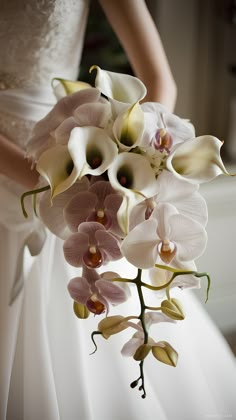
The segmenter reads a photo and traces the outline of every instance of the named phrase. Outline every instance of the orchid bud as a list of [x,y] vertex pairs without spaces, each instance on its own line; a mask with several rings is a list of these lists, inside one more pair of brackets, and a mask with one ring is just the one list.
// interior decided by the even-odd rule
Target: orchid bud
[[162,301],[161,304],[161,309],[164,314],[173,319],[178,320],[183,320],[185,317],[183,309],[181,302],[178,299],[172,298],[171,299]]
[[161,342],[156,343],[156,345],[152,346],[152,352],[154,357],[161,362],[169,365],[175,367],[177,366],[178,357],[178,353],[175,350],[168,342],[163,341]]
[[149,344],[141,344],[143,345],[139,346],[135,353],[133,357],[135,361],[141,361],[146,358],[146,357],[149,353],[151,349],[151,345]]
[[116,334],[127,328],[129,326],[123,321],[125,321],[125,317],[118,315],[114,316],[112,316],[104,318],[103,320],[99,322],[98,326],[98,330],[102,333],[103,337],[107,339],[108,338],[112,335]]
[[90,312],[86,306],[82,304],[75,301],[74,300],[73,308],[75,315],[80,319],[87,319],[89,317],[90,313]]

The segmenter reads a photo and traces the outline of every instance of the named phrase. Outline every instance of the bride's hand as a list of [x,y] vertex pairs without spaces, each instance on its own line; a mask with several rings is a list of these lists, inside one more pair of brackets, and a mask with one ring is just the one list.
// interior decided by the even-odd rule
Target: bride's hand
[[36,169],[31,169],[33,163],[25,158],[25,152],[20,148],[3,135],[0,132],[0,173],[6,176],[27,188],[31,189],[36,185],[38,181],[39,175]]

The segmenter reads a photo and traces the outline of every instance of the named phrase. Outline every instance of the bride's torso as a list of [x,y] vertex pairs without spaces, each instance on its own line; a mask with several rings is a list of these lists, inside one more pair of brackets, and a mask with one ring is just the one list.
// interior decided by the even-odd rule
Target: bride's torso
[[[19,104],[22,91],[22,103],[26,101],[31,102],[31,96],[34,103],[37,99],[37,94],[34,98],[35,91],[39,92],[41,89],[49,92],[52,78],[59,77],[75,80],[78,74],[88,10],[88,0],[0,0],[1,11],[0,18],[0,132],[21,145],[26,134],[35,122],[26,114],[22,119],[22,113],[13,112],[14,107],[3,104],[8,94],[13,98],[15,93]],[[43,103],[46,95],[38,100]],[[49,103],[51,98],[49,93]]]

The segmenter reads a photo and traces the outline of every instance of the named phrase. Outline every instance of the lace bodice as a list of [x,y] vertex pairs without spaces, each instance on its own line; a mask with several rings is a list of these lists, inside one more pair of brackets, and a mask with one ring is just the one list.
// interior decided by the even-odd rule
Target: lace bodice
[[[79,67],[87,18],[89,0],[0,0],[0,132],[13,141],[24,147],[29,139],[33,126],[38,119],[42,118],[41,113],[37,118],[33,118],[29,111],[29,105],[25,113],[21,109],[24,103],[34,105],[34,116],[37,109],[37,103],[41,106],[51,104],[51,81],[54,76],[76,80],[79,71]],[[5,102],[5,97],[9,92],[12,98],[16,94],[19,115],[13,111],[11,104]],[[44,88],[48,89],[48,94],[43,100],[37,97],[36,91],[41,92]],[[49,109],[45,107],[45,115]]]
[[0,0],[0,88],[4,89],[9,88],[35,86],[42,85],[50,82],[51,78],[55,76],[73,79],[77,78],[79,62],[82,48],[88,5],[88,0]]

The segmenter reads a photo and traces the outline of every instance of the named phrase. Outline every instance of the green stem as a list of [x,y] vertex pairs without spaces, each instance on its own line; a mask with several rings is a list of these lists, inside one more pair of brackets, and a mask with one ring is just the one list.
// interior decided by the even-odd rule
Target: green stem
[[141,279],[142,275],[142,270],[140,269],[138,269],[138,273],[136,278],[135,281],[136,286],[139,298],[141,309],[140,313],[139,318],[140,319],[144,334],[144,344],[147,344],[148,342],[148,333],[146,328],[145,319],[145,310],[146,308],[143,294],[142,289],[143,283]]
[[47,190],[50,189],[50,186],[44,186],[46,187],[41,187],[41,188],[28,191],[22,194],[21,199],[21,206],[24,217],[26,218],[28,217],[28,213],[27,213],[25,208],[24,201],[27,196],[33,195],[34,197],[34,202],[33,207],[34,205],[34,209],[36,212],[36,194]]
[[146,309],[154,311],[157,311],[163,309],[160,307],[155,307],[149,306],[145,306]]

